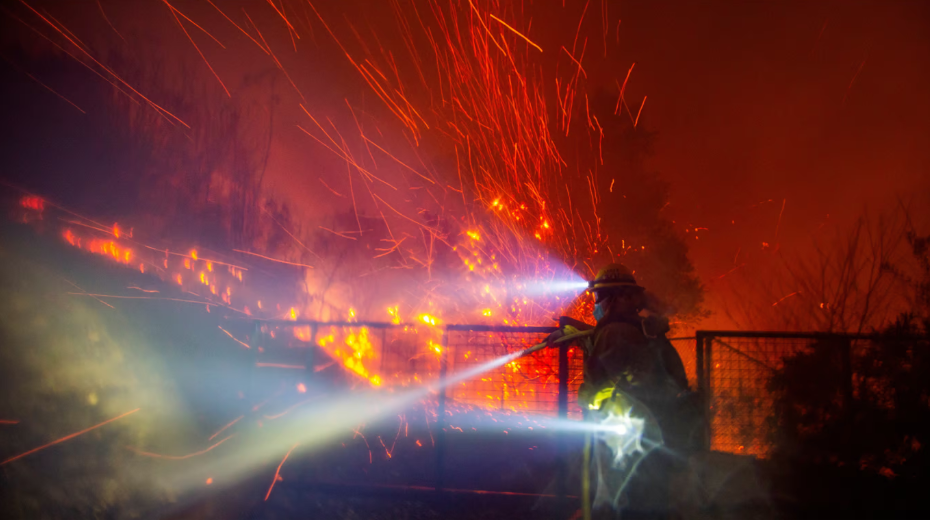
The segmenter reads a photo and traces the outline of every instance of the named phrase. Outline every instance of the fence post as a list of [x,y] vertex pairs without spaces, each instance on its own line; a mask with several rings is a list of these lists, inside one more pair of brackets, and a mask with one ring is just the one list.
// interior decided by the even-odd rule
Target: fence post
[[[569,373],[568,353],[570,346],[566,343],[559,345],[558,354],[559,359],[558,378],[558,416],[560,420],[567,420],[568,414],[568,403],[569,391],[568,387]],[[568,466],[566,432],[557,432],[557,472],[556,493],[560,503],[560,507],[564,507],[567,494]]]
[[257,348],[263,343],[262,339],[263,333],[260,320],[252,320],[253,324],[253,330],[251,335],[249,339],[249,345],[251,349],[255,352],[257,352]]
[[698,384],[698,389],[702,403],[702,411],[704,423],[704,433],[702,441],[706,450],[710,450],[712,441],[712,418],[711,414],[712,388],[711,380],[712,376],[712,348],[713,336],[708,335],[706,331],[696,331],[696,368]]
[[305,359],[306,372],[309,378],[313,378],[315,373],[315,367],[317,359],[318,350],[317,341],[317,333],[318,325],[314,323],[310,325],[310,338],[309,345]]
[[381,339],[381,350],[380,354],[381,360],[380,367],[380,371],[383,377],[384,372],[385,360],[388,349],[386,337],[387,327],[382,328]]
[[846,413],[849,413],[852,405],[853,397],[853,373],[851,357],[852,341],[847,337],[842,339],[839,343],[840,351],[842,376],[843,376],[842,388],[843,396],[843,403]]
[[253,328],[252,332],[248,338],[249,347],[249,354],[251,358],[246,392],[246,399],[243,400],[246,412],[255,404],[252,401],[255,397],[256,364],[259,358],[259,349],[263,344],[263,333],[261,320],[252,320]]
[[696,363],[697,389],[702,395],[702,399],[705,394],[706,389],[704,358],[703,342],[705,337],[705,331],[696,331],[696,341],[695,345]]
[[444,485],[444,462],[446,445],[445,426],[446,390],[445,385],[447,374],[448,336],[449,335],[447,327],[443,334],[440,356],[440,367],[438,401],[437,414],[437,429],[435,480],[435,488],[437,492],[442,492]]

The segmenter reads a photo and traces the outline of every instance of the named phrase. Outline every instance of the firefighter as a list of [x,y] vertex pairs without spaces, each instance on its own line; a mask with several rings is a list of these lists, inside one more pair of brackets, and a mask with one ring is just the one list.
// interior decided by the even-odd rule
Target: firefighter
[[[578,392],[578,399],[586,420],[594,424],[603,424],[626,416],[624,430],[638,427],[636,438],[621,442],[622,447],[612,443],[610,435],[589,435],[586,441],[583,472],[586,518],[590,518],[590,492],[594,491],[593,504],[600,517],[612,517],[621,508],[631,515],[644,514],[649,517],[664,517],[668,510],[669,484],[676,448],[684,452],[686,430],[675,417],[679,400],[690,391],[682,359],[666,337],[668,322],[658,301],[636,282],[632,272],[623,264],[609,264],[588,285],[595,298],[593,316],[597,323],[592,332],[576,342],[584,350],[584,380]],[[560,329],[549,336],[549,345],[564,335],[592,327],[564,316],[560,321]],[[595,489],[590,488],[591,471],[596,472]]]

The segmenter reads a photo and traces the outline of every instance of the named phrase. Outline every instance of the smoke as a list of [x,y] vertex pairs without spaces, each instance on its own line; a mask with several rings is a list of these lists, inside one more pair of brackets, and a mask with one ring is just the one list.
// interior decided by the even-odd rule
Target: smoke
[[146,333],[133,326],[134,312],[106,307],[102,302],[63,294],[81,291],[80,286],[97,280],[87,271],[62,267],[75,258],[49,258],[50,250],[4,225],[0,257],[0,282],[5,297],[0,302],[0,333],[3,337],[2,402],[3,418],[19,421],[1,431],[5,459],[136,409],[143,410],[59,445],[51,446],[4,465],[4,471],[11,484],[3,487],[3,511],[19,511],[23,517],[54,517],[63,509],[85,516],[95,511],[118,511],[121,516],[136,516],[167,499],[170,491],[157,483],[140,460],[125,449],[129,446],[157,445],[179,450],[196,428],[162,354],[175,348],[163,337]]

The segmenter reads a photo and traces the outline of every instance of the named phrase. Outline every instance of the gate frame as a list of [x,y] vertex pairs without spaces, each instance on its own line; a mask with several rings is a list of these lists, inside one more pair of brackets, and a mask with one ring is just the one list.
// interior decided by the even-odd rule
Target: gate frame
[[880,337],[881,334],[810,332],[748,331],[726,330],[700,330],[695,332],[696,368],[698,391],[701,399],[705,428],[703,446],[705,450],[710,451],[713,437],[713,415],[711,411],[711,404],[714,396],[712,383],[713,379],[713,343],[716,338],[754,338],[824,340],[834,340],[841,346],[840,352],[844,383],[842,391],[845,403],[851,403],[853,396],[853,376],[851,357],[852,342],[858,340],[873,340]]

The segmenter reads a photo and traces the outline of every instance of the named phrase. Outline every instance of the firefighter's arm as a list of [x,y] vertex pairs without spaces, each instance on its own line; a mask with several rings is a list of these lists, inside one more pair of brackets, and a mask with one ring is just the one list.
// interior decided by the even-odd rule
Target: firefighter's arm
[[567,316],[561,316],[559,319],[559,324],[560,328],[564,328],[568,326],[572,327],[578,331],[589,330],[594,328],[594,326],[576,319],[571,318]]
[[550,348],[558,346],[561,341],[557,341],[568,336],[579,335],[583,335],[579,333],[593,331],[594,327],[586,323],[563,315],[559,320],[559,329],[550,334],[546,339],[546,345]]

